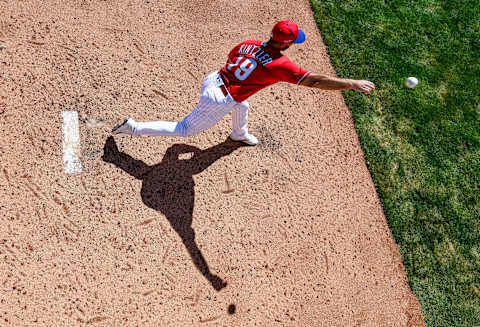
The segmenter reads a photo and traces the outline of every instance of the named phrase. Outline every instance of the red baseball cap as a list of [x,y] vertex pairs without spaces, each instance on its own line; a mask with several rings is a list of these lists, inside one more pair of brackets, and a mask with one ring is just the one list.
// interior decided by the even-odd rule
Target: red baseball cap
[[303,43],[306,38],[305,34],[302,30],[298,28],[298,26],[295,22],[287,20],[288,21],[281,21],[275,24],[272,30],[271,36],[274,41],[284,43],[290,42],[297,43]]

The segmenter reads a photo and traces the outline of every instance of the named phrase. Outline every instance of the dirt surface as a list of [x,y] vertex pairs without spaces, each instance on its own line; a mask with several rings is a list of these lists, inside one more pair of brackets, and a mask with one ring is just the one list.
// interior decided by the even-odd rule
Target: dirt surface
[[[110,129],[127,115],[139,120],[180,120],[197,104],[202,78],[223,65],[229,50],[242,39],[267,39],[275,21],[288,18],[297,21],[307,34],[307,41],[286,51],[289,57],[308,70],[334,74],[307,1],[287,1],[104,1],[98,0],[26,1],[0,0],[0,193],[0,326],[421,326],[420,309],[407,284],[399,252],[389,230],[364,159],[350,115],[340,93],[277,84],[251,97],[250,129],[262,142],[256,147],[240,147],[225,140],[230,131],[231,120],[229,116],[209,131],[187,139],[109,136]],[[65,174],[62,158],[62,111],[77,111],[80,119],[82,174]]]

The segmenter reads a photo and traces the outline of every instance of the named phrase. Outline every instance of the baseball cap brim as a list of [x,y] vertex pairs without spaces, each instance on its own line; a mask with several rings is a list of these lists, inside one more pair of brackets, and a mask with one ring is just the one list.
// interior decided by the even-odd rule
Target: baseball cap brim
[[302,31],[304,30],[298,29],[298,34],[297,38],[292,42],[296,44],[301,43],[303,43],[305,41],[306,37],[305,33]]

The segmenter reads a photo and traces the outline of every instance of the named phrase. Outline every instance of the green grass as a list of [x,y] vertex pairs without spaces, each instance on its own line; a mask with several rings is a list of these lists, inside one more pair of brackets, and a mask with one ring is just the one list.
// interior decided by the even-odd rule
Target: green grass
[[[347,104],[351,109],[365,155],[390,226],[401,252],[411,288],[420,301],[427,326],[480,326],[480,1],[438,0],[341,0],[311,0],[316,20],[325,42],[333,64],[340,77],[372,80],[377,86],[374,96],[367,96],[351,91],[344,92]],[[403,83],[408,76],[416,76],[420,82],[416,89],[407,89]]]

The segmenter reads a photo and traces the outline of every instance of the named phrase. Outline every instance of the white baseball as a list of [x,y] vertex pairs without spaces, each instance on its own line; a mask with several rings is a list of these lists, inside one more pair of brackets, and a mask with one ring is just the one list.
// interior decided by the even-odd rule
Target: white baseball
[[414,88],[418,83],[418,79],[414,77],[410,77],[406,79],[405,83],[408,88]]

